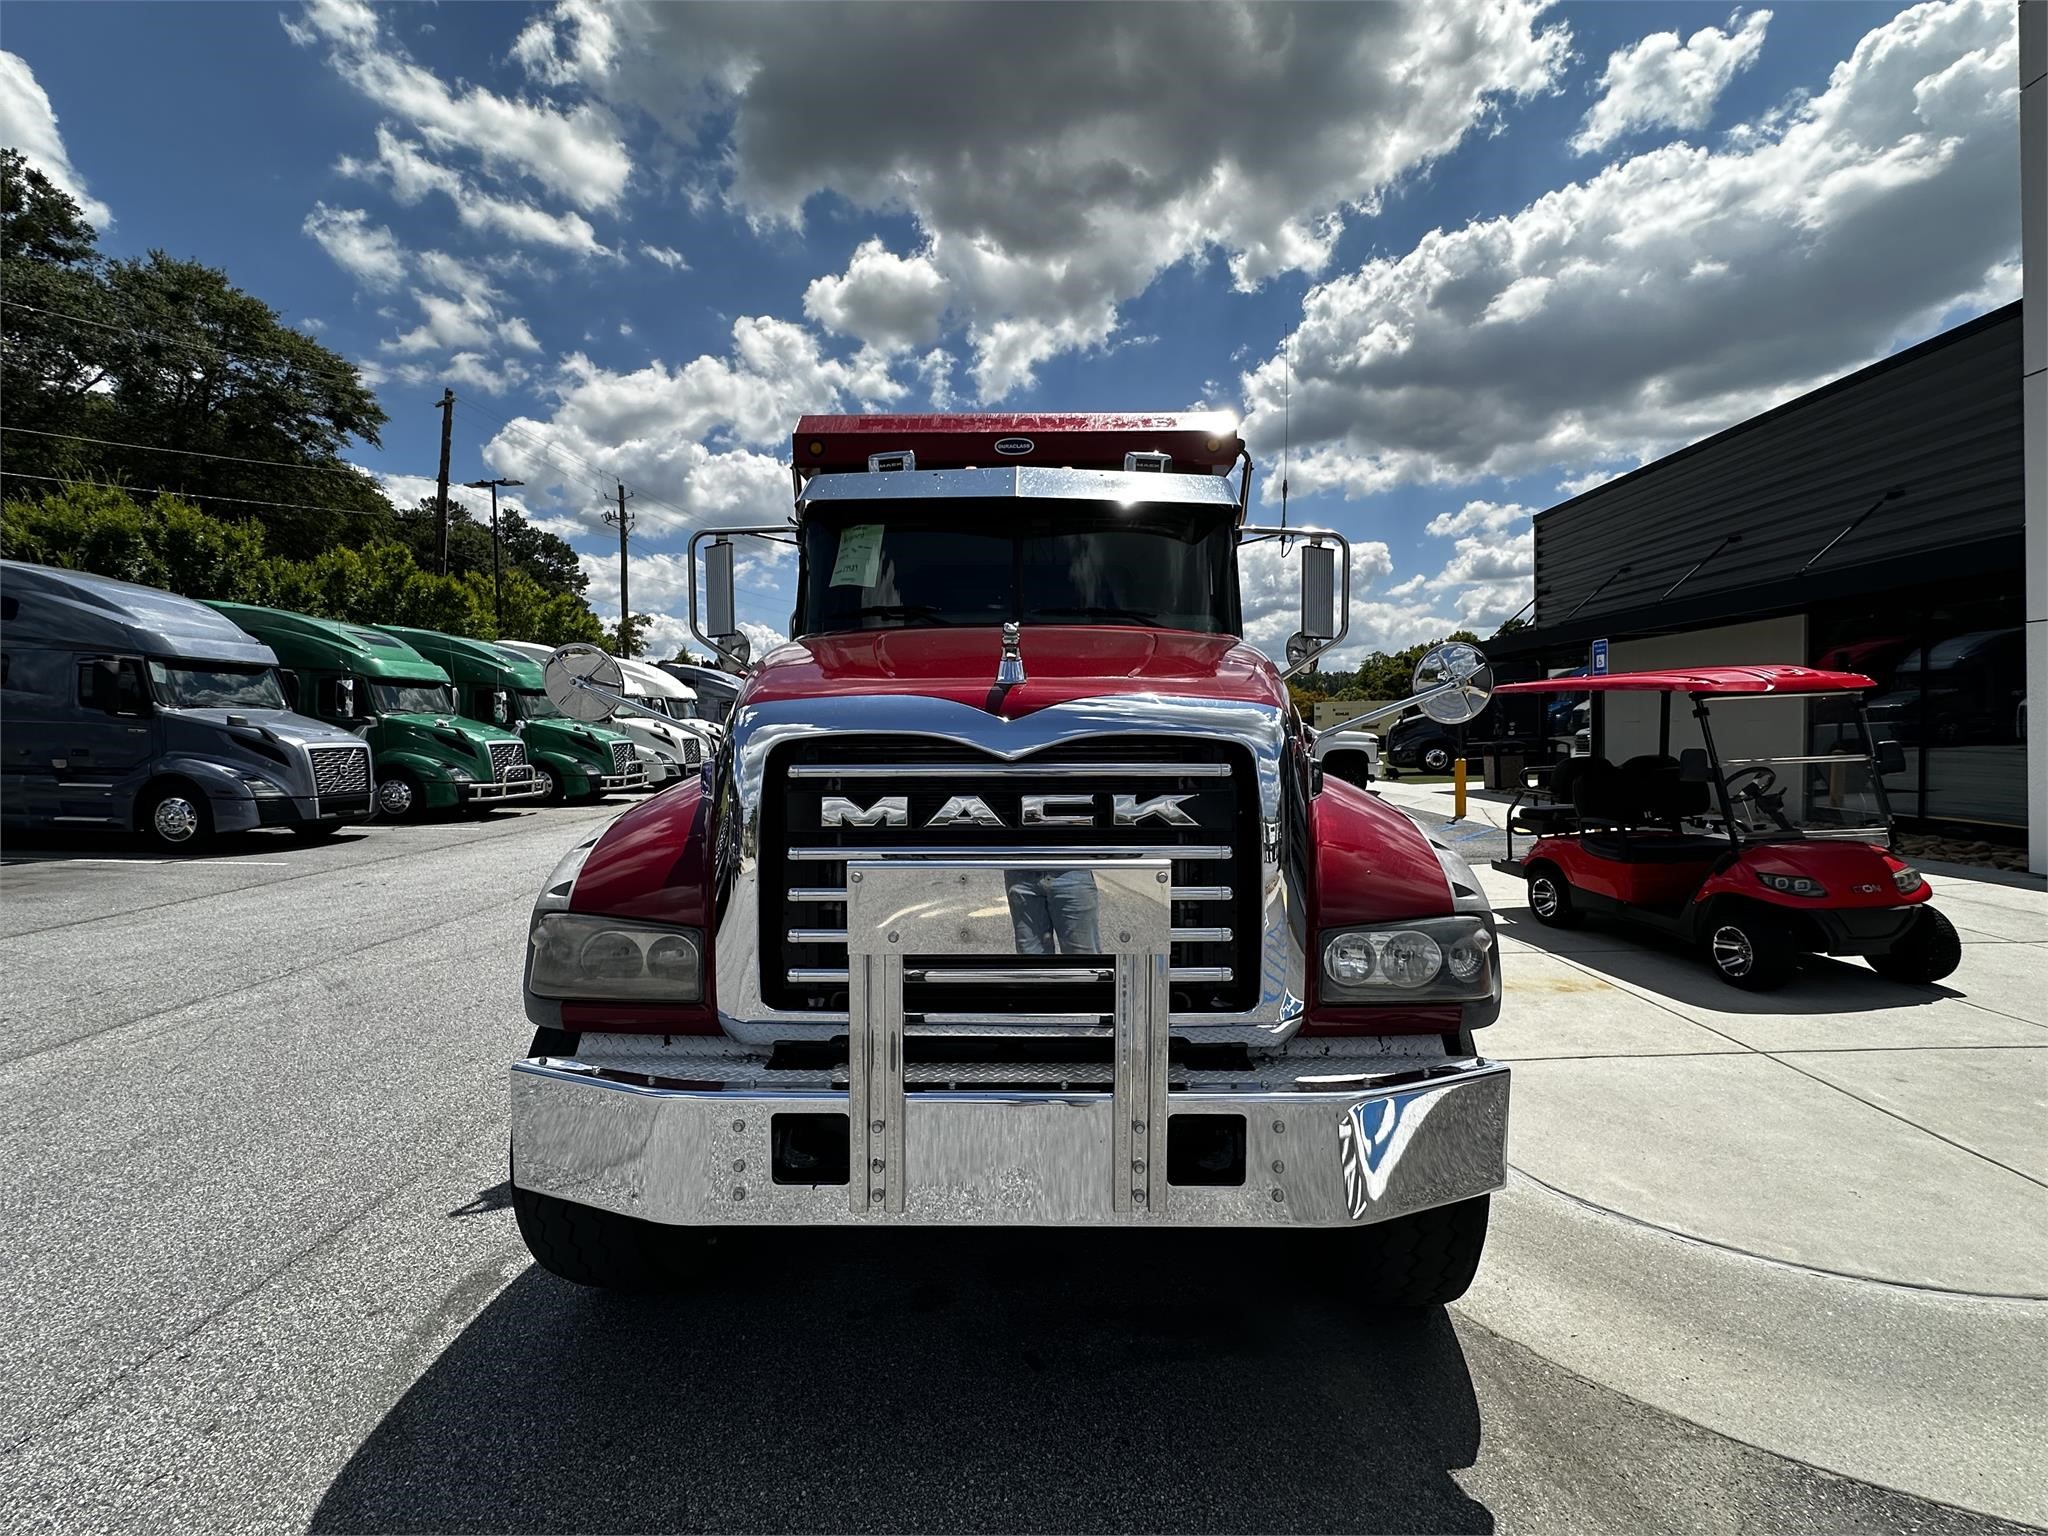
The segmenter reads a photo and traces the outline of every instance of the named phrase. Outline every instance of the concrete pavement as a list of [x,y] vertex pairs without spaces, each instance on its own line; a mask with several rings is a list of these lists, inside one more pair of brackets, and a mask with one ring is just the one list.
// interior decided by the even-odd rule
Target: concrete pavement
[[[1695,1420],[1859,1477],[2048,1523],[2048,1464],[2036,1405],[2048,1399],[2048,966],[2048,892],[2006,876],[1930,875],[1936,899],[1964,938],[1964,964],[1941,986],[1900,987],[1855,961],[1817,959],[1778,993],[1748,994],[1721,983],[1697,955],[1617,927],[1545,930],[1528,914],[1521,880],[1490,869],[1507,800],[1473,796],[1456,830],[1501,916],[1507,1006],[1481,1048],[1516,1067],[1510,1161],[1520,1181],[1502,1202],[1494,1242],[1514,1241],[1519,1203],[1541,1190],[1577,1206],[1580,1240],[1532,1250],[1507,1271],[1485,1272],[1462,1310],[1551,1357],[1567,1344],[1587,1375]],[[1449,811],[1448,786],[1382,785],[1382,797],[1435,824]],[[1931,1448],[1925,1431],[1930,1403],[1977,1429],[1971,1454]],[[1587,1312],[1628,1318],[1618,1338],[1656,1337],[1664,1346],[1653,1359],[1586,1328]],[[1633,1281],[1592,1309],[1587,1300],[1614,1283],[1594,1254],[1659,1274],[1655,1286]]]

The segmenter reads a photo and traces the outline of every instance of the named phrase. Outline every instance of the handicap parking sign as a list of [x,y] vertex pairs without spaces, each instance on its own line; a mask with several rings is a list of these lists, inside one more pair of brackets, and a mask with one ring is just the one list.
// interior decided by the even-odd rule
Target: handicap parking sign
[[1609,641],[1605,638],[1593,640],[1591,646],[1589,671],[1594,675],[1606,675],[1609,670]]

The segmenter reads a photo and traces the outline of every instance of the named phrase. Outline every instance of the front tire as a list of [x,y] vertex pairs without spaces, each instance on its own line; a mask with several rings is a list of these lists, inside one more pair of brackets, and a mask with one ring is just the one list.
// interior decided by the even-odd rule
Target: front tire
[[694,1277],[698,1267],[690,1262],[694,1235],[517,1187],[515,1176],[511,1199],[520,1234],[535,1262],[561,1279],[591,1288],[632,1292],[657,1292],[676,1289]]
[[1555,866],[1544,863],[1532,869],[1528,876],[1528,891],[1530,910],[1540,924],[1559,929],[1573,929],[1583,924],[1584,916],[1573,902],[1570,884]]
[[542,783],[542,793],[533,803],[544,805],[558,805],[564,803],[564,796],[559,778],[553,771],[546,767],[536,763],[530,765],[532,776]]
[[1423,752],[1421,760],[1423,768],[1430,774],[1439,775],[1449,773],[1454,759],[1449,749],[1441,746],[1432,746]]
[[1389,1221],[1332,1234],[1341,1247],[1334,1269],[1334,1280],[1355,1304],[1375,1309],[1420,1309],[1444,1305],[1463,1296],[1474,1278],[1484,1248],[1491,1197],[1481,1196]]
[[1962,946],[1956,929],[1943,913],[1931,907],[1923,907],[1905,936],[1887,953],[1869,956],[1872,968],[1887,979],[1908,984],[1930,984],[1944,979],[1958,969],[1962,956]]
[[202,847],[211,838],[212,826],[210,812],[203,794],[187,785],[173,784],[152,792],[142,805],[138,819],[139,830],[152,846],[163,852],[190,853]]
[[1705,949],[1707,958],[1724,981],[1747,991],[1769,991],[1781,986],[1791,975],[1797,955],[1776,920],[1765,911],[1751,910],[1717,914],[1707,927]]
[[395,770],[379,780],[376,790],[376,807],[380,815],[394,821],[404,821],[419,818],[425,811],[426,799],[423,787],[415,776],[406,770]]

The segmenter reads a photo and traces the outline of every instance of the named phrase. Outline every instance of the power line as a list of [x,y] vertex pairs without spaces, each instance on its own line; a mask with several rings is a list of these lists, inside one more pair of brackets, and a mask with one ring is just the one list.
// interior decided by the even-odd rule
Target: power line
[[0,424],[0,431],[141,451],[171,454],[241,464],[296,469],[345,476],[367,483],[374,481],[369,472],[348,466],[334,467],[211,453],[197,450],[106,440],[74,433],[53,432],[4,424]]
[[38,481],[61,485],[87,485],[139,495],[170,496],[197,502],[225,502],[246,505],[370,516],[386,515],[371,509],[340,507],[329,505],[279,501],[219,495],[175,489],[142,487],[112,482],[43,475],[0,469],[0,477]]

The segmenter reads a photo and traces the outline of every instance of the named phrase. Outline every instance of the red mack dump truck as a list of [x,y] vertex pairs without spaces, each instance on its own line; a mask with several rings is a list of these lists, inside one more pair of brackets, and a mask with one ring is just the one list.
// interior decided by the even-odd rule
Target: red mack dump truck
[[[795,509],[786,524],[700,533],[692,541],[691,627],[745,679],[722,750],[695,776],[625,813],[562,860],[534,907],[523,987],[534,1040],[511,1070],[512,1184],[521,1234],[542,1266],[582,1284],[642,1287],[673,1279],[707,1231],[737,1225],[1233,1226],[1316,1229],[1317,1261],[1369,1304],[1437,1305],[1466,1289],[1484,1244],[1489,1193],[1503,1185],[1509,1072],[1474,1048],[1502,1002],[1493,913],[1464,860],[1369,793],[1320,770],[1339,739],[1315,736],[1292,706],[1283,679],[1344,637],[1349,546],[1329,531],[1248,526],[1251,462],[1231,421],[1210,415],[804,417],[793,436]],[[1284,671],[1241,640],[1239,549],[1277,539],[1301,558],[1304,618]],[[752,664],[734,616],[736,538],[794,546],[797,594],[790,639]],[[1414,702],[1454,720],[1483,706],[1491,674],[1469,646],[1426,657]],[[581,646],[549,662],[548,689],[569,714],[613,708],[616,665]]]

